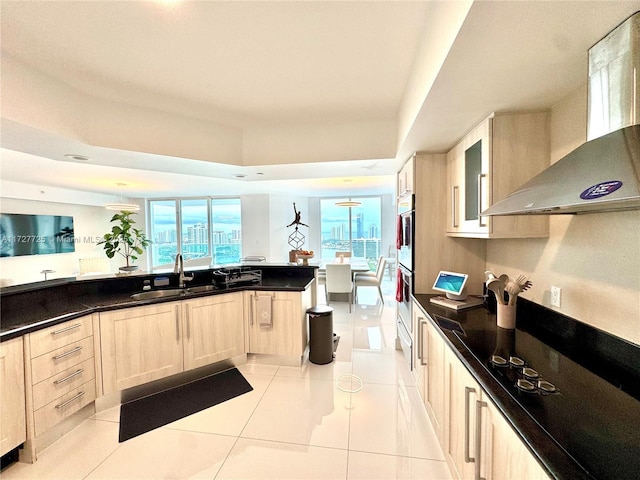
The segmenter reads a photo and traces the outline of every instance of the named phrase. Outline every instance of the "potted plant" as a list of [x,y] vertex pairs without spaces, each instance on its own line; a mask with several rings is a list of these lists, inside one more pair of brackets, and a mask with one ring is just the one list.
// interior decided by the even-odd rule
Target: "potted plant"
[[139,268],[131,263],[137,259],[151,243],[151,242],[140,229],[134,228],[135,221],[130,217],[136,212],[124,211],[120,211],[111,218],[110,222],[119,222],[112,227],[110,232],[105,234],[98,244],[103,244],[105,252],[108,258],[113,258],[116,253],[124,257],[126,261],[126,266],[119,268],[123,271],[133,271]]

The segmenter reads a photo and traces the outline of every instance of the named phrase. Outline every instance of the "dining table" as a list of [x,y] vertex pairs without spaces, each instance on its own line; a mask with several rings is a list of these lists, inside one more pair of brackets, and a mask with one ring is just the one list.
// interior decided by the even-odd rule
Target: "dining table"
[[345,257],[343,258],[337,258],[325,260],[321,260],[318,263],[318,268],[319,272],[326,272],[326,263],[347,263],[351,266],[351,270],[352,274],[367,272],[371,271],[370,267],[366,259],[362,257]]

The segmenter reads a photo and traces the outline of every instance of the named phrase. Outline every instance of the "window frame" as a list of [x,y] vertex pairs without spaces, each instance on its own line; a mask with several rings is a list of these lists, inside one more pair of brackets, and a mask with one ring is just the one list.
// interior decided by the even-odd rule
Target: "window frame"
[[[153,227],[152,204],[155,202],[174,202],[175,208],[176,244],[176,253],[183,253],[183,211],[182,209],[183,201],[189,201],[206,200],[207,230],[207,249],[208,253],[212,258],[214,264],[213,219],[213,211],[212,204],[214,200],[225,200],[223,199],[237,200],[239,209],[240,219],[240,258],[242,258],[242,198],[239,196],[194,196],[192,197],[165,197],[151,198],[147,199],[146,203],[148,215],[146,219],[147,229],[150,233],[153,241],[155,238],[155,232]],[[155,258],[153,249],[147,249],[149,269],[151,272],[160,266],[167,265],[163,263],[156,265],[154,263]]]

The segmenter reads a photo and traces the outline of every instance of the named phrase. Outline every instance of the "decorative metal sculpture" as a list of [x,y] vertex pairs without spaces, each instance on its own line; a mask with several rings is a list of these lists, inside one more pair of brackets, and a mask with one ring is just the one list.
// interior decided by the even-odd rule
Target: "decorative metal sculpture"
[[294,201],[293,206],[295,217],[294,219],[287,227],[295,226],[295,230],[289,235],[288,240],[289,245],[291,246],[293,250],[299,250],[301,246],[305,244],[305,237],[299,230],[299,225],[309,227],[308,225],[301,222],[301,212],[296,209],[296,205]]

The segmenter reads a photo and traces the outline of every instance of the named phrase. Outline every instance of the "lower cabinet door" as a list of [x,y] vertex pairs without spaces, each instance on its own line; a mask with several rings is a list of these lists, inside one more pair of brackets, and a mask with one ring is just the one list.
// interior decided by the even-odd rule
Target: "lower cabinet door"
[[184,361],[184,369],[188,370],[206,365],[244,353],[243,300],[242,292],[206,297],[183,302]]
[[26,440],[25,393],[24,361],[23,350],[23,339],[20,337],[0,343],[0,455],[3,455],[18,446]]
[[446,376],[445,408],[447,412],[447,416],[444,452],[451,471],[458,479],[477,479],[476,471],[478,458],[476,443],[477,439],[476,420],[476,403],[481,397],[481,388],[451,350],[447,349],[445,354]]
[[534,456],[528,450],[507,421],[490,399],[483,393],[482,401],[478,401],[477,406],[478,423],[480,430],[478,435],[480,439],[480,477],[487,479],[507,479],[540,480],[549,478]]
[[100,330],[102,354],[103,388],[105,394],[135,386],[183,371],[182,326],[180,316],[181,302],[171,302],[153,305],[105,312],[100,313]]
[[[248,315],[249,353],[285,355],[301,355],[304,349],[302,332],[301,303],[301,295],[296,292],[245,292]],[[260,307],[258,303],[261,296],[270,297],[271,318],[269,322],[264,321],[259,311]]]

